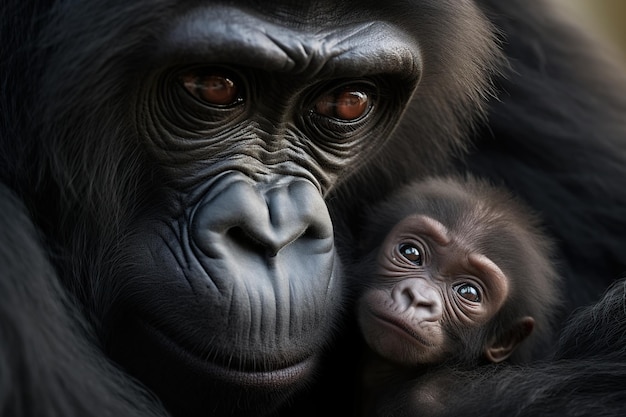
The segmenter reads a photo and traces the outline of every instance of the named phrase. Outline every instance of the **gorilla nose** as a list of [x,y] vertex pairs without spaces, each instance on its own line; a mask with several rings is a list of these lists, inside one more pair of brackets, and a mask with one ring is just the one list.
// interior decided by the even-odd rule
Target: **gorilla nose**
[[208,256],[219,256],[219,252],[235,249],[252,251],[267,257],[276,256],[280,250],[300,238],[325,239],[332,237],[332,224],[324,201],[317,189],[307,180],[296,178],[282,178],[278,181],[267,183],[257,183],[247,178],[236,176],[234,179],[227,179],[214,191],[209,193],[199,207],[195,215],[196,241]]

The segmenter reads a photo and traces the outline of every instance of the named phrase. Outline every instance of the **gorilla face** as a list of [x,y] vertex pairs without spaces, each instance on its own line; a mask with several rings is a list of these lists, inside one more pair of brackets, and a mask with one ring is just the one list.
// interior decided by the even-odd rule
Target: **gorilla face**
[[[481,38],[474,30],[472,47],[459,47],[446,31],[415,19],[450,13],[448,2],[424,2],[423,10],[413,6],[408,16],[400,7],[375,13],[368,6],[356,14],[352,4],[321,1],[309,4],[239,2],[184,4],[141,2],[110,4],[71,1],[58,6],[42,30],[48,58],[42,70],[39,111],[48,125],[38,136],[49,135],[50,193],[62,192],[54,209],[37,215],[42,224],[58,224],[47,231],[72,254],[60,262],[66,284],[78,295],[98,325],[108,354],[150,388],[176,413],[187,414],[238,410],[256,413],[277,406],[283,398],[309,381],[323,347],[327,345],[343,298],[332,224],[324,198],[387,141],[420,82],[416,105],[451,122],[458,109],[482,95],[486,65],[471,66],[480,60]],[[409,130],[421,144],[435,143],[415,152],[435,154],[455,140],[449,135],[428,139],[436,121]],[[477,10],[467,1],[447,20],[463,22],[479,19]],[[462,86],[446,92],[446,80],[457,77]],[[448,42],[454,48],[438,50],[437,45]],[[429,73],[424,64],[430,53]],[[472,63],[462,57],[474,54]]]
[[[137,136],[152,168],[153,209],[141,211],[118,257],[131,260],[114,277],[121,289],[113,311],[108,311],[109,345],[113,356],[158,392],[167,392],[166,401],[178,402],[179,392],[170,385],[191,386],[190,391],[215,392],[219,386],[227,392],[240,385],[262,397],[269,392],[288,392],[308,380],[322,347],[327,344],[342,295],[331,220],[323,198],[335,183],[388,136],[417,84],[420,73],[419,49],[400,31],[382,23],[355,22],[332,28],[290,28],[255,13],[215,6],[194,9],[176,18],[156,40],[151,63],[134,95]],[[251,406],[258,407],[258,397]]]

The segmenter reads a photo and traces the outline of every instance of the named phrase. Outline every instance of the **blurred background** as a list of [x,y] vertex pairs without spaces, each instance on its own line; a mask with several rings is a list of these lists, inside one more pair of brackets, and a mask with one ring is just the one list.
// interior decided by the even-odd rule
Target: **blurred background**
[[626,0],[555,0],[555,2],[567,12],[571,13],[586,26],[595,32],[600,37],[605,39],[616,47],[616,52],[626,63]]

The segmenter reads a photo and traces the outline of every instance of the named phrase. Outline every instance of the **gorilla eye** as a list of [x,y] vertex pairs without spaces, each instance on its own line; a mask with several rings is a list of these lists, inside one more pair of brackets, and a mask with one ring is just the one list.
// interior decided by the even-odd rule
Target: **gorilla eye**
[[463,298],[469,301],[478,303],[481,302],[481,298],[480,291],[474,286],[468,283],[464,283],[459,285],[455,287],[455,291]]
[[422,255],[419,249],[413,245],[404,243],[399,246],[399,251],[402,256],[412,263],[420,267],[423,263]]
[[353,86],[345,86],[322,96],[314,105],[315,112],[321,115],[345,121],[354,121],[359,119],[366,114],[371,106],[371,102],[370,97],[367,91]]
[[244,100],[241,95],[236,77],[220,71],[212,69],[205,71],[192,71],[185,73],[181,76],[181,81],[185,89],[195,97],[205,103],[216,106],[228,106],[237,104]]

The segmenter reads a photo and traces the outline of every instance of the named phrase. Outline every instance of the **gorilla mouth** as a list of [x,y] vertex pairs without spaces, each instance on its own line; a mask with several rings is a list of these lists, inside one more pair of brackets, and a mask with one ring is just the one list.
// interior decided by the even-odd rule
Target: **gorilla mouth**
[[219,364],[218,362],[211,362],[203,361],[203,365],[207,372],[217,379],[244,387],[265,387],[275,389],[280,389],[284,387],[290,387],[300,382],[310,374],[317,361],[315,357],[309,357],[294,364],[279,368],[260,371],[250,370],[240,370]]
[[249,387],[271,390],[280,390],[292,387],[309,379],[318,362],[318,357],[314,355],[303,356],[291,361],[268,358],[263,358],[253,361],[246,361],[231,354],[227,356],[222,356],[215,354],[205,357],[185,347],[159,329],[152,325],[145,322],[141,325],[148,334],[148,342],[154,350],[162,349],[166,351],[167,356],[175,358],[178,367],[189,368],[191,372],[203,374],[214,383],[225,384],[244,388]]

